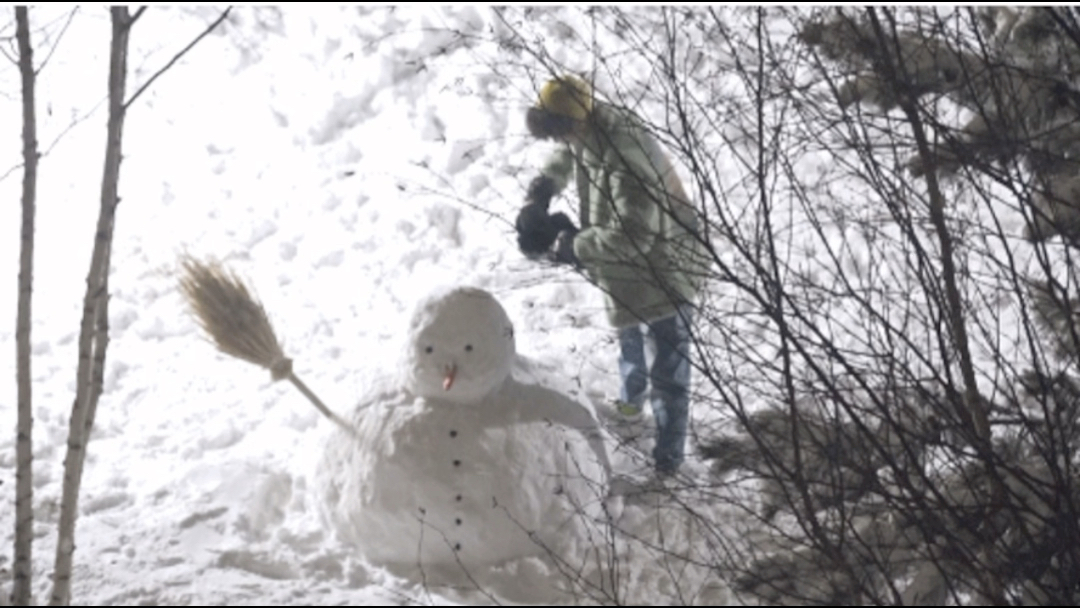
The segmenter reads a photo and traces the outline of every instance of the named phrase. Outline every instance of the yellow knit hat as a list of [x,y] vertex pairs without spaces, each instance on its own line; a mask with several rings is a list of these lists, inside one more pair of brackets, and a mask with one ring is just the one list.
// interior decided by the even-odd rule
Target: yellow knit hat
[[593,98],[591,88],[588,84],[574,76],[567,75],[547,81],[540,90],[537,107],[552,113],[583,121],[593,108]]

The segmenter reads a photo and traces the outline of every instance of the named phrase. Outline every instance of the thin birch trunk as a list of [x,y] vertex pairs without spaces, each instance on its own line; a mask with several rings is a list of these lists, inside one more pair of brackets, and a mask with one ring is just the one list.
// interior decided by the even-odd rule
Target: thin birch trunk
[[108,345],[108,281],[116,208],[119,202],[118,190],[120,165],[122,158],[122,133],[127,109],[148,86],[228,17],[231,7],[225,9],[220,16],[136,91],[132,98],[125,101],[127,54],[130,29],[147,7],[140,7],[132,16],[126,7],[111,7],[112,29],[109,82],[109,111],[106,154],[101,196],[101,205],[87,285],[80,334],[76,397],[69,426],[68,452],[65,458],[65,472],[51,605],[69,605],[78,499],[87,441],[92,428],[99,398],[102,392],[106,350]]
[[31,378],[31,328],[35,210],[38,152],[36,135],[35,96],[35,76],[27,6],[15,7],[17,41],[19,52],[19,66],[22,84],[24,177],[23,181],[21,241],[16,331],[18,406],[15,534],[12,601],[14,605],[30,605],[32,590],[33,491],[33,455],[32,432],[33,420]]
[[103,370],[95,366],[103,366],[107,341],[107,280],[116,209],[119,201],[118,190],[123,126],[125,114],[124,98],[126,79],[128,40],[132,21],[126,6],[111,7],[112,33],[108,90],[109,96],[109,114],[107,128],[107,142],[101,196],[101,204],[87,284],[80,334],[76,397],[69,426],[68,450],[65,459],[65,470],[51,605],[69,605],[71,598],[71,573],[75,546],[74,537],[79,493],[87,443],[101,385]]

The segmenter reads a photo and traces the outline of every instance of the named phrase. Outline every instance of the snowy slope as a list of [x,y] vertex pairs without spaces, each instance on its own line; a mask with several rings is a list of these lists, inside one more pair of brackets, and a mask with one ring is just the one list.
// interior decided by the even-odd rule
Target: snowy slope
[[[139,99],[128,115],[110,290],[110,342],[105,382],[84,476],[73,597],[79,604],[347,604],[483,602],[495,599],[475,592],[453,597],[428,594],[420,581],[400,579],[367,564],[321,525],[313,502],[312,473],[332,428],[292,387],[271,384],[268,373],[218,354],[199,334],[175,287],[178,254],[219,259],[248,279],[264,303],[300,376],[330,405],[343,413],[397,355],[412,304],[441,284],[470,284],[494,292],[515,324],[518,351],[540,361],[571,390],[601,398],[617,391],[616,352],[598,292],[573,273],[529,263],[516,250],[511,222],[533,168],[545,151],[524,134],[523,110],[532,100],[537,70],[522,58],[493,67],[494,47],[433,29],[454,28],[479,37],[502,26],[489,8],[402,9],[308,8],[297,5],[284,10],[243,8],[226,34],[210,36]],[[40,164],[34,304],[35,590],[41,604],[50,587],[68,412],[74,393],[77,332],[97,204],[103,150],[105,73],[109,26],[105,7],[81,8],[42,72],[38,95],[43,147],[67,132]],[[11,281],[0,303],[0,405],[0,504],[13,504],[15,395],[14,326],[18,205],[0,205],[0,274]],[[211,9],[151,8],[133,29],[130,91],[138,86],[217,14]],[[722,588],[694,600],[711,578],[701,571],[674,585],[668,564],[632,543],[623,549],[621,590],[632,602],[723,601]],[[627,506],[623,522],[636,535],[653,539],[659,530],[681,554],[694,553],[695,530],[677,514]],[[11,143],[19,137],[17,71],[2,71],[1,129]],[[560,574],[528,561],[507,566],[509,580],[531,581],[540,594]],[[34,41],[51,48],[67,15],[61,8],[30,11],[52,38]],[[0,508],[0,570],[9,570],[14,512]],[[21,171],[0,180],[3,201],[18,201]],[[18,147],[7,146],[0,169],[18,165]],[[561,52],[573,64],[573,47]]]

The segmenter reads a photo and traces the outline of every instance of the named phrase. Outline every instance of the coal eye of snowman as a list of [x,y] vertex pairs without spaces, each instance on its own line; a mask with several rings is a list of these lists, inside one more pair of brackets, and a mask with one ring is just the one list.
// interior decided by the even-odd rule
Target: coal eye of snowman
[[473,348],[471,344],[467,344],[464,348],[465,351],[467,352],[471,352]]
[[424,349],[425,351],[425,353],[430,354],[433,352],[433,348],[432,346],[428,346]]

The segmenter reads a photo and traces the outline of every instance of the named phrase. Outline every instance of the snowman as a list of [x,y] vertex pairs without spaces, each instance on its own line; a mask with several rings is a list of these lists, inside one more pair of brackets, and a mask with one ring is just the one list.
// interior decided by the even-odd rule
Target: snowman
[[565,563],[583,559],[588,544],[604,542],[596,535],[602,522],[610,465],[593,408],[542,382],[538,365],[516,354],[513,327],[503,307],[491,294],[476,288],[460,287],[441,290],[420,303],[411,321],[400,374],[377,382],[349,418],[356,434],[339,431],[327,442],[316,480],[324,515],[341,539],[359,548],[370,563],[390,568],[473,572],[527,556],[556,556]]

